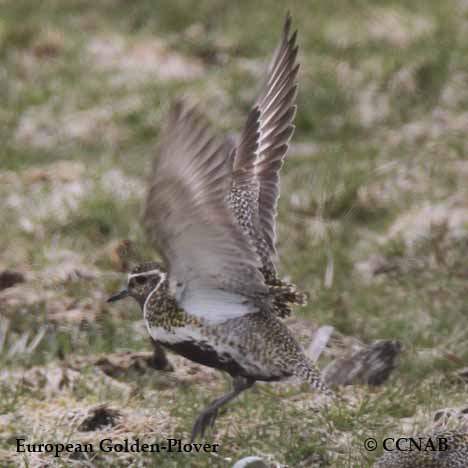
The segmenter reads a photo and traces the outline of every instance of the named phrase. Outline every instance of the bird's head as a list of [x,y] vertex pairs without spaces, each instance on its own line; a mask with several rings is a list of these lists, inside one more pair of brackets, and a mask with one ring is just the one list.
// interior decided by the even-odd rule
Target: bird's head
[[129,296],[133,298],[143,307],[144,304],[149,294],[165,280],[166,272],[162,265],[156,262],[147,262],[138,265],[132,269],[128,276],[126,288],[110,297],[107,302],[112,302],[123,299]]

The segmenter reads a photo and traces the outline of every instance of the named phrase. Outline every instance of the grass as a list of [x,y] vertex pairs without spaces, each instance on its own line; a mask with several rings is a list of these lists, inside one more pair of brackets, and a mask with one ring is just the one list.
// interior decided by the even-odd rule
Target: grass
[[[290,324],[308,343],[317,324],[332,324],[337,331],[367,343],[377,339],[399,339],[405,346],[399,367],[380,389],[352,386],[340,390],[349,403],[326,409],[295,382],[256,386],[224,413],[207,439],[221,444],[221,454],[94,454],[90,459],[52,459],[36,453],[22,458],[14,452],[15,433],[36,441],[96,441],[106,436],[152,440],[187,436],[193,419],[208,400],[221,393],[228,382],[219,375],[172,356],[175,374],[125,364],[132,353],[152,350],[135,304],[106,305],[105,299],[122,285],[125,267],[115,253],[121,239],[134,239],[146,259],[156,256],[138,224],[148,166],[170,100],[182,93],[196,98],[220,131],[241,128],[280,32],[285,11],[283,5],[263,0],[251,7],[251,2],[178,1],[43,1],[38,4],[23,0],[0,3],[0,210],[0,271],[7,268],[24,272],[25,282],[0,292],[0,465],[38,466],[48,461],[57,466],[168,466],[228,466],[245,456],[258,455],[268,462],[296,466],[370,467],[382,451],[366,452],[362,446],[366,437],[409,435],[432,426],[436,410],[463,406],[468,385],[455,374],[468,363],[465,257],[468,249],[467,162],[467,8],[462,1],[363,1],[317,2],[295,1],[288,5],[300,34],[300,86],[294,143],[282,174],[282,194],[278,220],[280,269],[311,295],[310,305],[298,311],[299,325]],[[86,431],[77,430],[90,410],[101,403],[120,412],[120,423]],[[113,355],[122,371],[110,376],[98,356]]]

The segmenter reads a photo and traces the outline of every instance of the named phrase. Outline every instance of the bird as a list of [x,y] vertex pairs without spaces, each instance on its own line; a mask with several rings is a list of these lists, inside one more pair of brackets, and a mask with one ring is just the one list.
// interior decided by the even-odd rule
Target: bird
[[233,387],[231,391],[211,402],[196,419],[191,432],[191,441],[204,435],[207,428],[213,426],[220,408],[259,381],[272,382],[295,376],[332,399],[335,393],[323,382],[319,370],[309,359],[281,318],[290,314],[292,305],[305,303],[305,296],[291,284],[278,278],[273,262],[275,254],[277,205],[279,196],[279,175],[294,129],[297,89],[297,31],[291,33],[291,15],[287,13],[282,36],[269,68],[266,79],[237,142],[214,131],[197,106],[191,106],[183,99],[178,99],[172,104],[153,159],[149,179],[149,186],[143,211],[143,223],[150,239],[163,260],[140,263],[129,272],[126,288],[109,298],[109,303],[130,296],[140,305],[148,332],[155,343],[196,363],[223,371],[231,376]]
[[403,445],[403,450],[398,450],[394,449],[381,456],[373,466],[375,468],[466,468],[468,465],[468,432],[462,428],[458,428],[453,430],[438,430],[433,433],[415,437],[412,438],[424,448],[421,450],[409,450],[409,440],[405,440],[406,445]]

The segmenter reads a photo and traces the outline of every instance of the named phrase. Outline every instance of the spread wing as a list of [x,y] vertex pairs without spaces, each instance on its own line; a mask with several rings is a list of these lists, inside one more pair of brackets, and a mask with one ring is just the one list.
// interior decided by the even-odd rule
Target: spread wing
[[167,125],[153,163],[150,186],[144,211],[144,223],[151,239],[164,258],[169,268],[170,284],[175,293],[178,303],[185,311],[213,323],[240,316],[256,310],[256,304],[267,291],[262,275],[258,270],[259,260],[254,250],[236,224],[225,202],[226,193],[230,190],[232,164],[229,160],[230,149],[222,139],[213,136],[208,125],[194,108],[188,110],[182,102],[176,102],[170,111]]
[[291,34],[291,18],[288,13],[284,26],[283,35],[269,68],[267,79],[262,88],[254,107],[251,111],[248,118],[235,153],[233,180],[235,186],[257,192],[256,200],[250,204],[255,215],[256,243],[257,250],[262,257],[263,263],[275,253],[276,230],[275,224],[279,194],[279,174],[288,148],[288,144],[294,130],[293,122],[296,110],[297,85],[296,80],[299,66],[296,62],[298,47],[296,43],[297,31]]

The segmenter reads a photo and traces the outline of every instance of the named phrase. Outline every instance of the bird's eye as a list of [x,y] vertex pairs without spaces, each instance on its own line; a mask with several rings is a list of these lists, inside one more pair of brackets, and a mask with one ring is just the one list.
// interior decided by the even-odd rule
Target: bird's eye
[[146,277],[144,276],[137,276],[135,279],[136,283],[140,285],[143,285],[146,281]]

